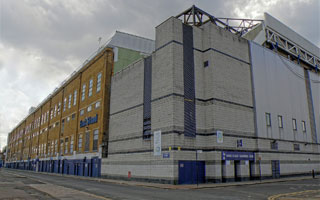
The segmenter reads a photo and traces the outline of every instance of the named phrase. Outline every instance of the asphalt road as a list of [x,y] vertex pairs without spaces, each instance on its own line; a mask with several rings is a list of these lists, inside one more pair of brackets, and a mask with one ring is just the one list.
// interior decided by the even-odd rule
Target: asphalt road
[[[252,199],[267,199],[273,197],[273,199],[280,199],[283,194],[291,193],[291,197],[297,197],[294,199],[320,199],[320,183],[319,179],[312,179],[295,181],[279,182],[261,184],[233,186],[215,188],[197,189],[166,189],[146,187],[95,181],[91,180],[86,180],[61,176],[51,175],[18,170],[1,169],[0,174],[0,199],[89,199],[128,199],[132,200],[157,199],[182,199],[186,200],[205,199],[218,199],[222,200],[233,199],[243,200]],[[319,190],[319,192],[314,191]]]

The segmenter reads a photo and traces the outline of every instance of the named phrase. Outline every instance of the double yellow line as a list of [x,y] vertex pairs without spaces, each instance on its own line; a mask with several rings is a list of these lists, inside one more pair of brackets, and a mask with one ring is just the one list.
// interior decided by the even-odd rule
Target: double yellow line
[[284,197],[296,195],[299,195],[307,193],[313,193],[320,192],[320,190],[305,190],[307,191],[303,191],[290,193],[279,194],[268,197],[268,200],[275,200],[279,198]]

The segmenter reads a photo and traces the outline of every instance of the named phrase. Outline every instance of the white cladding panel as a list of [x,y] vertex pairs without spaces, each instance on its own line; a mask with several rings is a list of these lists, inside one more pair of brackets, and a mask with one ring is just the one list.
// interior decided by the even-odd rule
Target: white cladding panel
[[316,74],[312,72],[308,72],[310,73],[310,80],[312,92],[313,102],[315,118],[317,135],[317,140],[319,144],[320,142],[320,78],[319,74]]
[[[306,87],[304,77],[304,72],[302,68],[289,60],[280,56],[274,52],[250,41],[250,43],[252,62],[252,69],[255,94],[256,107],[258,136],[271,138],[311,142],[311,135],[307,100]],[[271,127],[266,126],[266,112],[271,114],[272,123]],[[278,115],[283,116],[283,128],[279,128],[278,123]],[[294,118],[297,122],[297,131],[293,131],[292,119]],[[306,122],[307,133],[302,132],[302,121]]]

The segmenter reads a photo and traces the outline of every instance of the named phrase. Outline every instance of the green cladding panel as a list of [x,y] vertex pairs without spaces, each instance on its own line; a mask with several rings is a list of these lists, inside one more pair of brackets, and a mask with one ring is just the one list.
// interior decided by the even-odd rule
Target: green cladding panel
[[140,52],[128,49],[119,47],[117,47],[118,49],[117,61],[114,62],[114,73],[116,73],[120,71],[130,64],[139,59],[143,57],[144,55],[141,53]]

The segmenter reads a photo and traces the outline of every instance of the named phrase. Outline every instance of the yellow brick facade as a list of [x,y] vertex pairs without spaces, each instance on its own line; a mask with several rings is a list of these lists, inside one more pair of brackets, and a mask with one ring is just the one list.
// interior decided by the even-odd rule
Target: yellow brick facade
[[[108,111],[109,107],[104,105],[109,103],[109,94],[111,78],[113,67],[113,54],[112,49],[106,48],[99,53],[84,66],[43,102],[15,128],[8,134],[8,152],[7,161],[12,162],[39,159],[46,159],[60,156],[70,156],[78,154],[98,153],[103,139],[102,134],[107,132],[108,116],[104,116]],[[80,121],[84,122],[87,121],[86,125],[80,127]],[[80,145],[78,141],[82,141]]]

